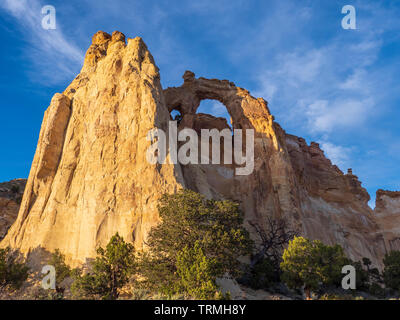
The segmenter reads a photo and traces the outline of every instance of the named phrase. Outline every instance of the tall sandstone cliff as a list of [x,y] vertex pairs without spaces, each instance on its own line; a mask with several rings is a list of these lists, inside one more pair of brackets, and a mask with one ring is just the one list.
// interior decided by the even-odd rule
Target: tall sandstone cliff
[[147,163],[145,151],[151,142],[146,140],[147,132],[155,127],[167,130],[170,116],[165,106],[158,70],[144,42],[139,38],[129,39],[126,44],[124,35],[115,31],[112,36],[101,31],[94,35],[92,43],[86,55],[84,65],[80,73],[62,94],[56,93],[44,116],[37,147],[18,217],[0,246],[18,247],[24,254],[40,247],[52,252],[58,247],[70,263],[76,264],[94,256],[96,247],[107,243],[110,237],[118,231],[120,235],[139,246],[143,243],[144,236],[158,220],[156,204],[161,193],[175,191],[183,186],[180,168],[173,165],[156,166]]
[[[399,246],[400,230],[400,195],[383,192],[376,213],[368,207],[369,195],[352,172],[344,174],[325,157],[318,144],[307,145],[304,139],[286,133],[274,120],[264,99],[252,97],[249,92],[226,80],[198,78],[190,71],[185,72],[182,86],[162,90],[158,70],[151,55],[140,38],[126,40],[123,34],[115,31],[111,36],[101,31],[94,35],[81,72],[64,92],[54,96],[45,114],[33,163],[17,219],[0,245],[16,247],[26,254],[40,248],[50,251],[60,248],[71,264],[78,264],[95,255],[95,248],[106,243],[116,231],[141,249],[150,228],[158,223],[157,202],[161,194],[183,188],[189,188],[215,199],[231,199],[239,202],[245,214],[246,226],[250,221],[263,224],[267,216],[286,219],[291,226],[307,237],[321,240],[329,244],[340,243],[352,260],[368,256],[379,268],[384,253]],[[156,127],[167,132],[172,110],[179,110],[182,116],[178,129],[189,128],[196,130],[215,128],[220,129],[229,128],[226,119],[195,113],[203,99],[215,99],[226,105],[234,129],[255,129],[254,171],[246,176],[235,175],[236,165],[150,164],[146,159],[146,151],[151,142],[146,139],[148,131]]]

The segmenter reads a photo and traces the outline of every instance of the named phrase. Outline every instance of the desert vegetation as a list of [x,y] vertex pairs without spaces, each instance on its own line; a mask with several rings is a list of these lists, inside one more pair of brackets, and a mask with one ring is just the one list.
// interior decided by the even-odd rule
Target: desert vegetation
[[110,240],[105,249],[99,247],[97,251],[97,256],[93,263],[90,271],[86,274],[82,274],[82,270],[76,269],[73,275],[75,281],[72,285],[71,290],[75,298],[92,298],[109,299],[113,300],[119,298],[119,290],[128,282],[129,278],[135,271],[135,253],[133,245],[124,241],[117,232]]
[[[236,202],[209,200],[199,194],[189,190],[182,190],[174,194],[166,194],[161,198],[158,208],[161,222],[150,230],[146,243],[147,250],[138,251],[117,233],[112,237],[104,248],[98,247],[96,258],[82,268],[72,269],[65,263],[65,257],[58,249],[52,253],[46,263],[54,267],[57,276],[55,287],[47,290],[40,288],[31,298],[38,299],[231,299],[230,293],[221,289],[217,279],[225,277],[236,280],[244,288],[278,293],[296,299],[302,298],[327,300],[348,299],[386,299],[398,296],[400,291],[400,251],[388,252],[383,260],[384,269],[381,274],[366,257],[359,261],[352,261],[347,258],[342,247],[338,245],[329,246],[317,240],[312,240],[301,237],[282,220],[267,218],[263,226],[250,221],[249,226],[254,229],[255,239],[251,241],[249,233],[244,226],[244,216]],[[18,290],[28,278],[29,270],[23,256],[7,248],[0,250],[0,289],[9,292]],[[353,265],[356,271],[356,290],[341,289],[342,269],[344,265]]]
[[27,278],[29,268],[28,268],[24,259],[17,251],[12,251],[9,247],[4,249],[0,249],[0,290],[12,290],[19,289]]
[[161,292],[170,297],[176,294],[181,293],[190,298],[203,299],[224,297],[216,285],[216,279],[227,274],[234,277],[239,276],[242,270],[238,257],[250,254],[253,246],[247,231],[243,226],[243,214],[236,203],[229,201],[206,200],[202,195],[189,190],[183,190],[173,195],[164,195],[160,201],[159,212],[162,222],[151,230],[147,243],[149,250],[140,254],[138,269],[144,280],[141,284],[147,289]]

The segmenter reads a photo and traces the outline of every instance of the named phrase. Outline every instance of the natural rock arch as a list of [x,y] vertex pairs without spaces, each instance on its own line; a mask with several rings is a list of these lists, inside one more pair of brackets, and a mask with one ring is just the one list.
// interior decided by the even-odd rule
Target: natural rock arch
[[[253,129],[255,139],[254,148],[255,160],[254,171],[248,176],[232,177],[226,181],[219,173],[217,168],[210,166],[204,167],[199,170],[195,167],[183,169],[189,188],[191,183],[194,190],[212,197],[230,198],[242,202],[242,207],[248,214],[247,219],[259,219],[266,214],[277,216],[282,216],[294,211],[296,206],[294,202],[288,202],[277,204],[290,193],[295,194],[293,181],[289,181],[291,174],[291,166],[286,151],[285,133],[278,124],[274,122],[274,118],[270,113],[267,103],[263,98],[255,98],[250,95],[249,91],[239,87],[227,80],[196,78],[194,72],[186,71],[183,76],[184,82],[180,87],[172,87],[164,90],[165,101],[169,112],[173,110],[179,110],[183,117],[182,125],[197,130],[204,127],[221,129],[229,127],[221,122],[223,118],[200,116],[196,112],[202,100],[210,99],[219,101],[225,106],[232,120],[232,129]],[[280,163],[280,170],[288,174],[283,175],[279,172],[272,171],[270,166],[275,166],[276,163]],[[274,191],[273,184],[279,184],[280,188]],[[273,181],[266,182],[267,178]],[[203,188],[204,184],[208,188]],[[281,208],[276,210],[271,208]]]
[[188,114],[192,115],[196,113],[201,101],[207,99],[216,100],[222,103],[226,108],[231,117],[233,129],[255,129],[254,119],[257,118],[272,123],[273,117],[270,113],[266,101],[261,98],[257,99],[251,96],[247,90],[235,86],[233,82],[226,80],[200,78],[196,79],[194,73],[190,71],[186,71],[183,76],[184,82],[181,87],[171,87],[164,90],[164,96],[169,112],[173,110],[177,110],[181,113],[183,117]]

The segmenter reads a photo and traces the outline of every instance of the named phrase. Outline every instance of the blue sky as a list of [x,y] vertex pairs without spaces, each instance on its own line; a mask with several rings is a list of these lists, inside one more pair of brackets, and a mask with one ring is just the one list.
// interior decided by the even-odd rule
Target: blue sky
[[[328,157],[344,171],[351,167],[373,198],[378,188],[400,190],[400,21],[400,3],[396,1],[321,1],[260,1],[224,0],[180,1],[74,0],[64,1],[46,0],[1,0],[0,5],[0,31],[2,71],[0,77],[1,108],[0,127],[2,146],[0,150],[0,181],[28,176],[43,115],[54,93],[61,92],[79,72],[85,51],[89,47],[92,35],[99,29],[110,33],[117,29],[129,37],[141,36],[147,44],[160,70],[163,87],[181,85],[183,72],[188,69],[200,76],[227,79],[249,90],[253,95],[265,98],[277,120],[287,132],[320,143]],[[41,7],[50,4],[56,8],[57,30],[46,30],[41,27]],[[341,27],[342,7],[349,4],[356,8],[356,30],[345,30]],[[202,111],[224,116],[226,111],[217,103],[209,102],[202,105]]]

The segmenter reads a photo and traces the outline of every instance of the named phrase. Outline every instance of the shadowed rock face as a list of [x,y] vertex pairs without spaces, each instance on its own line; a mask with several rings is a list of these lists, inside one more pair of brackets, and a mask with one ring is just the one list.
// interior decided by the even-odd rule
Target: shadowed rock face
[[11,181],[7,182],[0,183],[0,240],[4,238],[8,230],[17,217],[20,205],[21,199],[25,189],[26,179],[16,179]]
[[[369,258],[378,266],[387,249],[398,246],[399,222],[395,228],[389,223],[400,203],[390,202],[392,215],[386,213],[389,201],[383,196],[376,215],[368,206],[369,195],[353,173],[344,174],[325,157],[318,144],[307,145],[304,139],[288,134],[275,122],[264,99],[252,97],[249,92],[226,80],[198,78],[190,71],[185,72],[182,86],[162,90],[158,70],[151,55],[140,38],[129,39],[126,44],[124,34],[115,31],[112,35],[97,32],[86,55],[82,71],[62,94],[56,94],[45,114],[35,156],[17,220],[0,246],[10,245],[28,253],[39,247],[49,251],[60,249],[71,264],[78,264],[94,256],[96,247],[106,243],[116,231],[141,249],[150,228],[158,223],[157,202],[161,194],[186,187],[216,199],[231,199],[239,202],[245,214],[246,224],[250,221],[258,222],[262,226],[267,216],[283,218],[294,228],[307,237],[321,240],[329,244],[340,243],[351,259]],[[182,116],[178,129],[191,128],[198,132],[202,129],[229,129],[225,119],[196,113],[202,99],[214,99],[224,104],[230,114],[233,129],[253,129],[255,133],[254,158],[254,171],[246,176],[235,175],[236,164],[207,165],[149,164],[146,159],[146,151],[151,142],[146,139],[148,131],[156,127],[168,132],[168,124],[172,110],[179,110]]]

